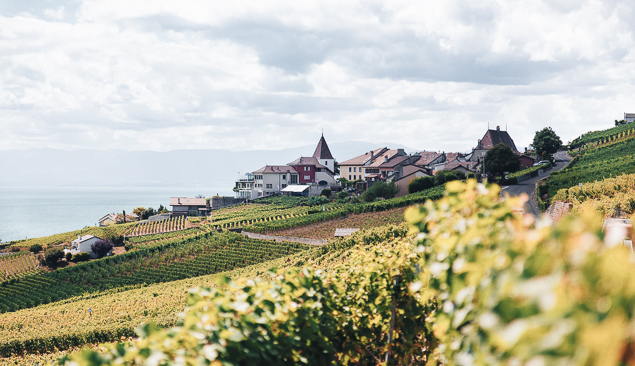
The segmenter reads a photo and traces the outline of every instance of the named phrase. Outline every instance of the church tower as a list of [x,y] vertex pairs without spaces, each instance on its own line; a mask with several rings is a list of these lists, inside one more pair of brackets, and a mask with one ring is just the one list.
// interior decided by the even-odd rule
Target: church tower
[[335,160],[332,155],[323,135],[323,133],[319,141],[315,151],[313,157],[317,159],[319,163],[326,167],[333,173],[335,168],[334,166]]

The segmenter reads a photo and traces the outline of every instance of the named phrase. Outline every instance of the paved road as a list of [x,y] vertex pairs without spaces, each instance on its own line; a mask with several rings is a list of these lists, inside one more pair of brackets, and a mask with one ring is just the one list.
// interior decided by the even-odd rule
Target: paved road
[[[537,180],[542,179],[549,176],[549,172],[563,169],[566,165],[570,162],[571,158],[566,151],[559,151],[554,155],[555,159],[555,164],[550,171],[545,172],[543,175],[528,179],[515,185],[505,186],[502,187],[503,191],[502,192],[503,194],[507,193],[511,196],[518,196],[525,192],[530,198],[534,192],[535,184]],[[541,214],[534,199],[530,199],[525,205],[525,212],[530,213],[537,217]]]

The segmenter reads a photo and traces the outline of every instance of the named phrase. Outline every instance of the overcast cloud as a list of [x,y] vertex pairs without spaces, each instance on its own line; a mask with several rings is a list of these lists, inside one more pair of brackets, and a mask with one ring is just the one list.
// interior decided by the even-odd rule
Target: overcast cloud
[[489,126],[507,128],[518,147],[528,146],[537,130],[550,125],[567,142],[585,131],[608,128],[626,112],[634,112],[635,56],[634,52],[635,2],[554,0],[510,1],[246,1],[212,2],[201,0],[160,1],[154,0],[37,1],[7,0],[0,1],[0,150],[46,147],[71,150],[87,148],[166,151],[180,149],[276,149],[315,144],[323,128],[327,141],[389,141],[427,150],[469,151]]

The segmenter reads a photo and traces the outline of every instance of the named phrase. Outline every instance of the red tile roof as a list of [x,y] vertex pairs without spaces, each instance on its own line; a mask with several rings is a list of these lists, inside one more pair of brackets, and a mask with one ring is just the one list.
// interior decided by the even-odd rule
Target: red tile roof
[[427,151],[423,151],[419,153],[421,157],[418,161],[414,162],[414,165],[421,166],[426,166],[430,164],[440,156],[444,155],[441,153]]
[[383,163],[378,167],[383,168],[393,168],[399,164],[410,159],[410,157],[406,155],[407,156],[393,156],[386,162]]
[[458,169],[456,168],[462,167],[470,171],[475,171],[476,162],[460,162],[455,160],[445,165],[444,169],[442,170],[449,170]]
[[371,159],[371,155],[373,156],[373,160],[374,160],[384,152],[388,150],[387,147],[383,147],[374,150],[371,152],[367,152],[364,154],[345,161],[341,163],[339,163],[340,166],[345,165],[363,165],[368,161]]
[[514,152],[519,153],[515,145],[513,140],[510,136],[507,131],[501,131],[500,129],[492,130],[491,129],[486,132],[484,136],[480,141],[477,148],[482,149],[490,149],[499,144],[502,143],[506,145],[511,148]]
[[170,200],[170,206],[206,206],[206,198],[196,198],[176,197],[171,197]]
[[253,173],[270,174],[292,173],[296,173],[297,175],[297,172],[293,167],[285,165],[277,166],[272,166],[268,165],[264,167],[253,172]]
[[314,157],[301,157],[287,164],[290,166],[303,165],[313,165],[317,167],[318,168],[327,168],[320,164],[319,161]]

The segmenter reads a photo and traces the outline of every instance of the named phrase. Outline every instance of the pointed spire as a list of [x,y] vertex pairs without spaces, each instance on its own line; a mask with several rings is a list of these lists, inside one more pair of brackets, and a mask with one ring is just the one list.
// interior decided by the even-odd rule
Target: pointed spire
[[322,131],[322,135],[320,140],[313,155],[314,158],[319,159],[334,159],[326,142]]

